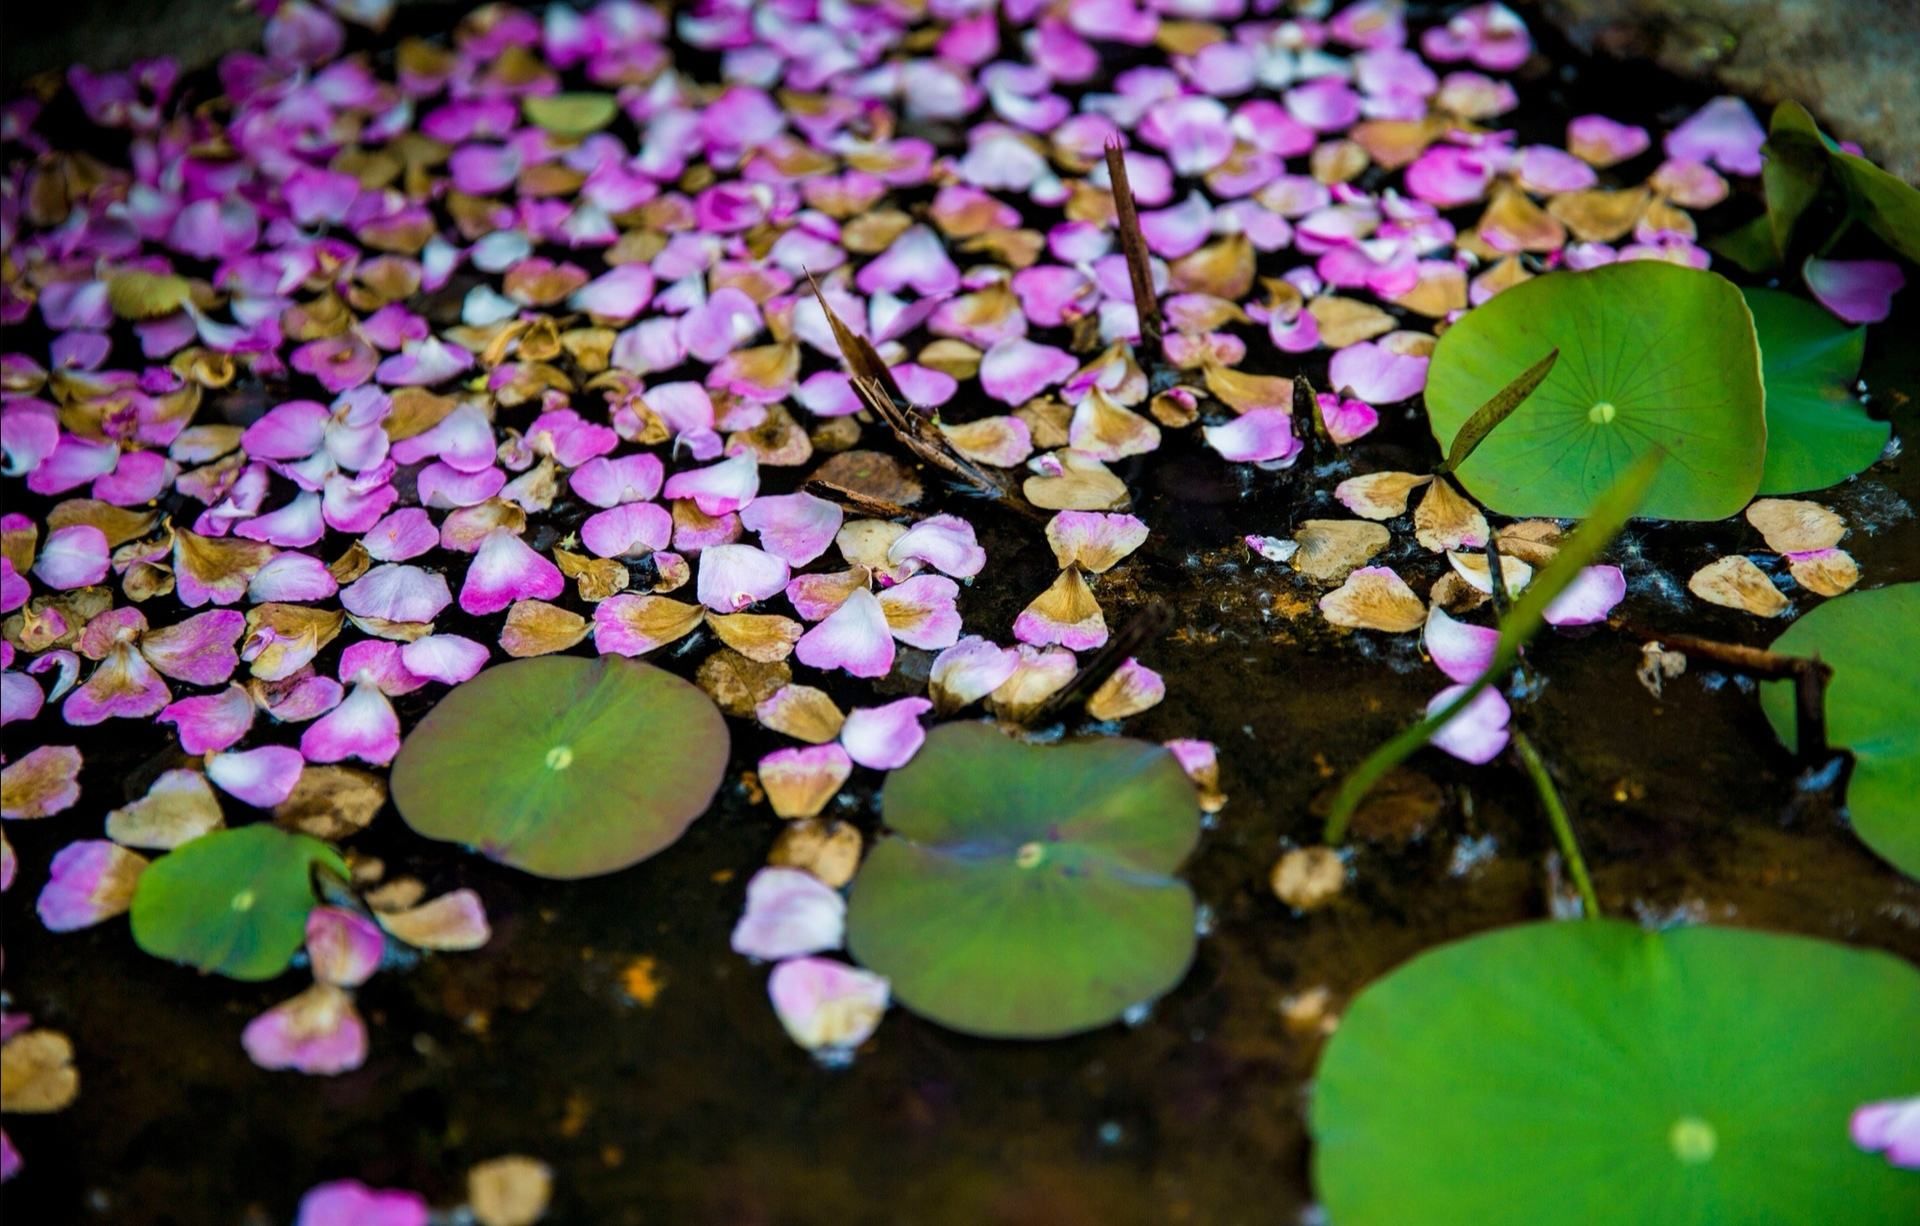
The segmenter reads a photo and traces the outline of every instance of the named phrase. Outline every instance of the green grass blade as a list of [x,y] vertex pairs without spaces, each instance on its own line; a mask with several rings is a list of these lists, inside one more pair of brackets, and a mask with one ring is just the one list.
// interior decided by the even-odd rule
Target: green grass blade
[[1446,459],[1438,470],[1442,475],[1456,471],[1493,430],[1514,413],[1547,377],[1559,359],[1560,351],[1556,347],[1524,371],[1473,413],[1463,425],[1452,441]]

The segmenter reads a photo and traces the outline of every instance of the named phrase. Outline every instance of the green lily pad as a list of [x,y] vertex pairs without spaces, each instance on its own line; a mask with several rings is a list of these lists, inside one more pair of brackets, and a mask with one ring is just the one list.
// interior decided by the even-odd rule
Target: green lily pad
[[848,947],[857,961],[890,978],[896,1000],[951,1029],[988,1037],[1051,1038],[1103,1026],[1171,989],[1186,974],[1196,943],[1194,898],[1186,884],[1172,875],[1198,840],[1199,812],[1195,790],[1171,754],[1160,746],[1128,739],[1100,739],[1044,747],[1019,743],[983,723],[955,723],[936,728],[912,762],[888,776],[883,795],[884,822],[893,834],[876,845],[855,878],[848,919]]
[[1717,274],[1656,261],[1632,261],[1581,272],[1558,272],[1523,282],[1468,313],[1441,337],[1432,357],[1426,396],[1432,428],[1444,451],[1477,409],[1544,353],[1557,348],[1562,356],[1535,392],[1459,467],[1458,476],[1470,493],[1500,514],[1565,518],[1582,514],[1642,454],[1659,450],[1667,456],[1639,514],[1653,518],[1711,521],[1737,513],[1758,489],[1766,451],[1766,429],[1758,347],[1750,314],[1738,289]]
[[1911,1092],[1920,1082],[1920,973],[1892,956],[1800,938],[1704,926],[1654,934],[1621,921],[1525,924],[1450,944],[1421,955],[1363,992],[1344,1016],[1319,1066],[1311,1112],[1315,1185],[1334,1226],[1474,1223],[1478,1226],[1591,1226],[1596,1223],[1738,1223],[1742,1226],[1871,1226],[1920,1220],[1920,1180],[1853,1146],[1847,1124],[1856,1105]]
[[1849,327],[1813,302],[1774,289],[1744,290],[1761,348],[1768,435],[1767,453],[1759,493],[1773,495],[1825,489],[1869,467],[1879,458],[1890,436],[1891,424],[1870,418],[1850,390],[1864,356],[1865,328]]
[[131,927],[136,944],[147,953],[241,980],[266,980],[281,973],[304,942],[306,918],[315,904],[313,868],[319,864],[346,879],[350,871],[342,858],[329,844],[264,823],[204,834],[159,858],[141,874],[131,906]]
[[[1855,759],[1847,790],[1847,806],[1856,834],[1873,850],[1909,876],[1920,877],[1920,750],[1920,582],[1853,592],[1825,602],[1795,622],[1773,643],[1773,651],[1796,656],[1818,656],[1834,669],[1826,694],[1827,733],[1830,744],[1850,750]],[[1762,686],[1761,704],[1778,737],[1790,748],[1796,747],[1795,700],[1790,682],[1768,682]]]
[[555,136],[577,139],[601,130],[613,122],[619,112],[614,95],[592,92],[576,92],[547,95],[531,95],[522,99],[522,109],[528,121]]
[[452,690],[407,737],[393,765],[390,790],[407,824],[425,837],[468,844],[491,858],[539,876],[568,879],[611,873],[645,859],[675,842],[712,801],[725,770],[730,736],[720,712],[699,688],[654,666],[618,657],[591,658],[549,656],[498,664]]

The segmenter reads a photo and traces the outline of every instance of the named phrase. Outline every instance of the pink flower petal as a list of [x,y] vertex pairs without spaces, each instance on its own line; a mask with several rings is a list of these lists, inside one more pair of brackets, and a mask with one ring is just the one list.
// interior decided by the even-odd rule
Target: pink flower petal
[[523,599],[550,600],[560,595],[565,587],[564,575],[553,562],[531,548],[517,535],[507,529],[497,529],[489,534],[469,567],[460,592],[459,605],[464,612],[478,616],[496,613]]
[[614,507],[591,516],[580,526],[581,542],[597,557],[642,557],[651,552],[666,548],[671,541],[674,527],[671,514],[655,503],[637,502]]
[[246,751],[213,754],[206,759],[205,768],[208,779],[234,797],[257,808],[271,808],[283,802],[292,792],[304,768],[304,760],[299,750],[284,746],[266,746]]
[[892,668],[895,655],[894,641],[883,609],[874,595],[864,588],[858,588],[829,616],[807,631],[796,644],[795,655],[803,664],[823,670],[842,669],[857,677],[874,678],[885,676]]
[[240,663],[235,646],[246,625],[245,616],[237,611],[221,609],[196,614],[172,625],[148,632],[140,641],[140,651],[159,671],[169,677],[197,685],[210,686],[227,682]]
[[309,762],[332,763],[354,758],[375,765],[388,765],[398,751],[400,743],[399,723],[390,701],[377,685],[363,681],[353,685],[344,701],[309,726],[301,737],[299,755]]
[[[368,1044],[365,1025],[345,990],[321,981],[301,994],[274,1007],[250,1021],[242,1033],[241,1043],[253,1063],[268,1070],[292,1070],[312,1075],[335,1075],[355,1069],[365,1062]],[[304,1202],[300,1221],[308,1221]]]
[[1809,257],[1803,265],[1803,275],[1809,290],[1822,305],[1846,322],[1856,324],[1879,323],[1890,315],[1892,297],[1905,286],[1905,276],[1897,263],[1877,260],[1845,261]]
[[692,499],[705,515],[717,517],[739,510],[753,501],[759,486],[758,464],[752,453],[743,453],[706,468],[677,473],[666,481],[663,493],[670,499]]
[[1728,95],[1712,100],[1668,134],[1665,139],[1665,152],[1669,157],[1708,162],[1731,174],[1758,175],[1762,165],[1761,148],[1766,139],[1766,133],[1744,100]]
[[53,530],[42,545],[31,572],[51,589],[64,590],[98,584],[110,570],[110,552],[107,539],[102,529],[89,524],[70,524]]
[[1546,622],[1557,627],[1590,625],[1604,622],[1612,610],[1626,595],[1626,581],[1623,573],[1617,565],[1586,566],[1565,589],[1549,604],[1544,614]]
[[887,979],[833,960],[815,957],[800,957],[781,962],[770,975],[768,989],[777,1016],[795,1043],[808,1050],[850,1050],[865,1042],[877,1027],[888,1006],[891,993]]
[[354,616],[401,623],[429,623],[453,601],[444,576],[415,566],[390,563],[374,567],[340,592],[341,604]]
[[740,512],[742,527],[760,535],[763,548],[795,567],[806,565],[824,554],[841,528],[845,516],[839,506],[803,491],[795,494],[757,498]]
[[131,643],[122,643],[103,659],[86,682],[69,694],[62,708],[63,719],[71,726],[91,726],[112,718],[144,718],[158,713],[172,697],[167,685]]
[[1429,361],[1426,356],[1402,355],[1372,341],[1362,341],[1341,349],[1334,354],[1329,367],[1329,384],[1334,389],[1351,394],[1373,405],[1390,404],[1411,398],[1424,389]]
[[616,458],[595,457],[570,473],[569,480],[570,488],[584,500],[597,507],[610,508],[621,504],[648,501],[661,491],[663,468],[659,458],[651,454],[643,453]]
[[60,814],[77,802],[81,793],[77,778],[84,760],[77,748],[70,746],[41,745],[0,768],[0,819],[37,819]]
[[[1431,738],[1434,745],[1460,760],[1479,765],[1489,762],[1503,751],[1509,740],[1508,728],[1511,710],[1505,698],[1494,686],[1483,690],[1457,715]],[[1466,691],[1466,684],[1445,687],[1428,702],[1427,711],[1429,716],[1437,714]]]
[[1281,409],[1256,408],[1244,413],[1225,425],[1202,427],[1205,441],[1227,460],[1238,462],[1289,462],[1298,456],[1304,445],[1293,434],[1291,416]]
[[983,570],[987,553],[978,545],[972,524],[953,515],[939,514],[915,523],[889,547],[887,557],[889,562],[897,566],[919,561],[956,578],[971,578]]
[[484,668],[489,657],[489,650],[485,645],[459,635],[435,634],[425,636],[403,646],[399,654],[405,669],[416,676],[449,685],[455,685],[470,679]]
[[846,904],[841,894],[804,870],[781,867],[768,867],[758,870],[748,882],[746,908],[731,935],[731,948],[744,956],[771,961],[838,948],[843,942]]
[[81,840],[68,844],[52,858],[48,880],[37,900],[36,911],[49,931],[64,932],[85,928],[127,912],[139,877],[148,860],[107,840]]
[[356,987],[367,981],[379,967],[385,948],[385,935],[374,921],[356,912],[333,906],[318,906],[309,912],[306,923],[305,945],[315,978],[321,982],[344,988]]
[[930,670],[930,688],[943,710],[957,710],[992,693],[1011,677],[1018,667],[1021,657],[1016,650],[1002,647],[980,636],[969,636],[960,640],[937,656]]
[[372,1189],[355,1180],[339,1180],[318,1185],[307,1192],[301,1201],[295,1226],[427,1226],[429,1214],[426,1200],[410,1191]]
[[170,703],[156,717],[158,722],[175,724],[183,752],[197,755],[217,753],[226,750],[243,739],[252,725],[257,708],[249,692],[241,685],[231,684],[218,693],[184,698]]
[[952,646],[958,638],[963,623],[956,606],[958,584],[941,575],[915,575],[882,591],[877,598],[895,639],[910,646],[930,650],[939,650]]
[[908,697],[876,708],[856,708],[848,713],[839,740],[855,763],[878,770],[891,770],[907,764],[924,742],[926,734],[919,718],[933,708],[926,698]]
[[708,548],[700,554],[696,589],[698,598],[703,605],[719,613],[737,612],[783,591],[789,579],[789,566],[783,559],[752,546],[729,544]]
[[1358,399],[1344,398],[1332,393],[1320,393],[1316,397],[1322,420],[1331,439],[1338,445],[1344,446],[1369,433],[1379,424],[1379,414],[1372,406]]
[[1850,1134],[1856,1146],[1867,1152],[1884,1152],[1892,1166],[1920,1170],[1920,1096],[1865,1104],[1850,1116]]
[[1021,338],[1010,338],[994,345],[982,358],[979,375],[983,390],[994,399],[1013,406],[1021,405],[1048,388],[1062,383],[1076,371],[1080,362],[1067,351]]
[[255,573],[248,586],[249,603],[318,601],[329,598],[337,593],[339,585],[323,561],[308,554],[288,550],[271,559]]
[[1492,664],[1499,635],[1497,630],[1455,620],[1436,602],[1429,610],[1422,643],[1436,666],[1455,682],[1468,683],[1478,679]]

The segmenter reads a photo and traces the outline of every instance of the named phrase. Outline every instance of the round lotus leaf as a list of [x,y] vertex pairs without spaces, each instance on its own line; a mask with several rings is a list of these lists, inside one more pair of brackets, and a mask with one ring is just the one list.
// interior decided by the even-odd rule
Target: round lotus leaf
[[1848,326],[1811,301],[1778,290],[1748,289],[1744,293],[1752,314],[1761,349],[1768,436],[1766,457],[1759,494],[1776,495],[1828,488],[1867,468],[1879,458],[1888,440],[1892,425],[1869,417],[1850,390],[1864,355],[1865,328]]
[[571,879],[613,872],[645,859],[673,843],[711,803],[725,770],[730,740],[723,716],[699,688],[651,665],[614,656],[594,659],[550,655],[491,667],[450,692],[409,735],[393,763],[391,793],[405,821],[423,836],[467,844],[491,858],[539,876]]
[[1173,875],[1199,837],[1199,811],[1195,790],[1171,754],[1160,746],[1128,739],[1100,739],[1043,747],[1016,742],[986,724],[960,723],[937,727],[912,762],[888,776],[883,795],[884,822],[892,833],[872,850],[855,879],[848,917],[848,946],[856,960],[891,979],[895,998],[914,1011],[952,1029],[989,1037],[1045,1038],[1097,1028],[1171,989],[1187,973],[1196,941],[1194,900],[1188,886]]
[[266,823],[205,833],[154,861],[140,876],[131,906],[131,926],[136,945],[149,954],[242,980],[266,980],[281,973],[304,942],[307,916],[315,904],[313,867],[320,864],[346,880],[350,871],[341,856],[326,843]]
[[[1817,656],[1833,669],[1825,700],[1829,744],[1851,750],[1855,761],[1847,786],[1847,808],[1856,833],[1870,848],[1910,876],[1920,877],[1920,582],[1852,592],[1825,602],[1799,619],[1773,643],[1773,651],[1794,656]],[[1796,704],[1791,682],[1765,682],[1761,692],[1762,706],[1777,735],[1790,748],[1796,747]]]
[[1520,283],[1471,311],[1442,335],[1433,353],[1425,395],[1433,431],[1444,451],[1474,412],[1556,347],[1561,356],[1541,385],[1463,463],[1458,474],[1468,491],[1493,510],[1512,516],[1578,517],[1643,454],[1655,450],[1667,456],[1639,514],[1649,518],[1713,521],[1739,512],[1759,488],[1767,441],[1759,353],[1750,312],[1738,289],[1717,274],[1656,261],[1630,261],[1581,272],[1557,272]]
[[579,138],[606,128],[618,115],[617,101],[612,95],[594,92],[526,96],[522,101],[523,111],[529,122],[556,136],[564,138]]
[[1847,1125],[1854,1107],[1920,1087],[1920,972],[1891,956],[1800,938],[1704,926],[1654,934],[1620,921],[1523,924],[1428,951],[1368,988],[1347,1010],[1319,1065],[1310,1116],[1315,1186],[1334,1226],[1592,1226],[1597,1223],[1867,1226],[1920,1221],[1920,1180],[1853,1146]]

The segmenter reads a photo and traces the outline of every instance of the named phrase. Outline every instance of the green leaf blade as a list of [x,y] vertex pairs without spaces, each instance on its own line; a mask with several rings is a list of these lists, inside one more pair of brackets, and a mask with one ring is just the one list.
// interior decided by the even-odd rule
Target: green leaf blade
[[1455,436],[1439,472],[1445,474],[1455,471],[1464,463],[1494,429],[1509,418],[1543,382],[1559,359],[1560,351],[1555,347],[1538,361],[1523,371],[1470,416]]

